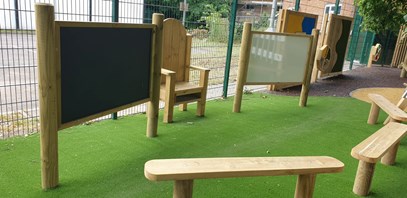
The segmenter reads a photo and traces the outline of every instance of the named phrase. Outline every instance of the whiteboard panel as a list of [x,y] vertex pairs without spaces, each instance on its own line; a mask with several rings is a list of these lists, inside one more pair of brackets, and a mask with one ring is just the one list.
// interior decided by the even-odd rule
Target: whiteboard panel
[[278,33],[252,32],[252,39],[246,83],[261,83],[284,82],[303,82],[306,68],[308,64],[308,59],[311,43],[311,36],[299,35],[293,35]]

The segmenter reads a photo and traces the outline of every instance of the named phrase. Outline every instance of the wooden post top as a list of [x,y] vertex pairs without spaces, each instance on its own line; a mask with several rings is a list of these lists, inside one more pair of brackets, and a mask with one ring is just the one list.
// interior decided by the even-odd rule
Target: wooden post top
[[151,160],[145,163],[145,174],[146,178],[153,181],[174,180],[186,180],[197,179],[216,178],[239,177],[262,176],[294,175],[305,174],[330,173],[340,172],[344,169],[344,164],[335,158],[323,156],[310,157],[247,157],[215,158],[200,158],[178,159],[165,159]]
[[394,122],[390,122],[372,135],[363,141],[352,149],[351,154],[356,159],[371,163],[376,163],[389,149],[391,147],[396,144],[399,140],[407,134],[407,125],[399,123]]

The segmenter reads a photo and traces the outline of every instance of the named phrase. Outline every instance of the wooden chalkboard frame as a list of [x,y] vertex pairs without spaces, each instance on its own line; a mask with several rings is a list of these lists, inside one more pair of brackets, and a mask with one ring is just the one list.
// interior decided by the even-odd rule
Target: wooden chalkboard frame
[[[35,7],[37,50],[38,74],[39,97],[40,115],[40,132],[41,176],[42,188],[45,190],[57,187],[59,183],[58,148],[58,130],[83,122],[87,120],[137,104],[148,101],[147,124],[146,136],[151,137],[157,136],[159,105],[160,83],[160,79],[162,63],[163,33],[162,34],[164,14],[153,14],[153,21],[152,25],[141,25],[113,23],[109,26],[120,27],[147,27],[152,29],[152,38],[154,38],[151,43],[152,54],[150,58],[150,75],[149,98],[138,101],[93,115],[88,116],[69,123],[61,124],[60,118],[61,88],[60,77],[61,79],[61,69],[59,61],[58,47],[56,32],[55,26],[60,26],[62,23],[55,23],[55,18],[54,5],[42,3],[36,3]],[[92,26],[107,25],[99,23],[86,23]],[[66,24],[77,25],[76,23],[67,22]]]
[[93,119],[116,112],[139,104],[145,103],[151,100],[153,94],[151,94],[153,86],[152,86],[154,66],[154,46],[155,34],[156,26],[152,24],[134,24],[112,23],[105,23],[83,22],[57,21],[55,21],[55,38],[56,49],[59,49],[55,56],[56,61],[57,73],[61,74],[61,41],[61,28],[69,27],[78,28],[109,28],[120,29],[124,28],[139,29],[150,29],[152,32],[151,41],[152,45],[150,53],[150,76],[149,97],[145,99],[120,106],[94,114],[71,121],[63,124],[61,118],[63,113],[61,109],[62,102],[61,91],[62,93],[61,84],[61,76],[62,75],[57,75],[57,94],[58,116],[57,114],[58,122],[58,128],[59,130],[80,124]]
[[[308,57],[306,62],[304,65],[305,68],[304,73],[303,79],[301,81],[285,82],[272,81],[262,82],[248,82],[247,77],[244,83],[244,85],[267,85],[271,83],[303,83],[306,79],[307,68],[309,65],[312,45],[312,41],[313,37],[309,35],[299,34],[286,33],[272,32],[252,31],[250,33],[250,48],[252,44],[252,38],[254,34],[263,35],[273,35],[280,36],[293,37],[297,37],[308,38],[310,43],[309,42],[308,52],[307,50]],[[250,55],[249,57],[249,62],[250,60]],[[250,65],[247,66],[250,67]]]

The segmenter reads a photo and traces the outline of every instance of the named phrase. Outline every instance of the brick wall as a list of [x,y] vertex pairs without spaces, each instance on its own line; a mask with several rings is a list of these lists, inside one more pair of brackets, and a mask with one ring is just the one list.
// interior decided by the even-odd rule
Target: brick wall
[[[300,7],[299,11],[318,15],[318,19],[317,28],[320,29],[321,27],[322,22],[324,13],[325,6],[328,4],[332,4],[334,5],[336,1],[334,0],[301,0],[300,3]],[[354,13],[354,0],[341,0],[340,3],[342,6],[340,15],[351,17],[353,17]],[[294,8],[296,0],[283,0],[283,8],[286,9],[290,8]]]

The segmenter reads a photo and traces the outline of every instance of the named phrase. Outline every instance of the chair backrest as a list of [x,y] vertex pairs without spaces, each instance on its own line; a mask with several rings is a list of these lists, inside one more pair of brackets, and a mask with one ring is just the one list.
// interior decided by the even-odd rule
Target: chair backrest
[[[191,51],[192,36],[188,34],[183,26],[180,21],[175,19],[170,18],[165,20],[164,19],[163,28],[163,68],[176,72],[176,82],[181,82],[189,80],[189,71]],[[164,83],[165,81],[165,77],[160,80]]]

